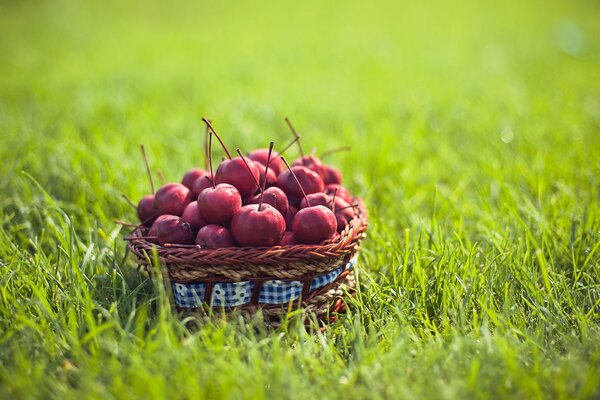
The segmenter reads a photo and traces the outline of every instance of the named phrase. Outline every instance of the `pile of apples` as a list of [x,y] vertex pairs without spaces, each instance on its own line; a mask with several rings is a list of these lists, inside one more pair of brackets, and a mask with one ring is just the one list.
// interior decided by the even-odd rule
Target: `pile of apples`
[[[198,168],[187,170],[180,183],[169,183],[162,186],[154,193],[143,197],[136,206],[140,224],[148,228],[144,238],[162,246],[181,245],[198,245],[202,248],[211,249],[239,246],[269,247],[302,244],[318,244],[335,239],[355,215],[357,204],[352,204],[353,198],[349,191],[341,186],[342,176],[339,170],[333,166],[323,164],[315,155],[302,155],[290,165],[281,154],[273,151],[274,143],[270,142],[270,147],[254,150],[246,156],[237,148],[238,156],[233,158],[208,119],[203,118],[209,133],[208,147],[209,171]],[[211,150],[213,135],[218,139],[226,155],[213,174]],[[292,143],[297,143],[302,154],[299,137],[287,118],[286,121],[296,137]]]

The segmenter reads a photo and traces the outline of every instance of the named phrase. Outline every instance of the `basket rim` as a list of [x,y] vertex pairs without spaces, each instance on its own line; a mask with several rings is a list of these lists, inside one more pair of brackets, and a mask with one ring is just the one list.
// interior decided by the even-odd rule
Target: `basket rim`
[[[361,198],[355,198],[354,202],[358,203],[358,211],[356,215],[336,238],[323,244],[311,245],[300,244],[289,246],[257,247],[232,247],[217,249],[201,249],[196,246],[162,246],[152,243],[145,239],[129,240],[128,247],[137,257],[139,264],[147,267],[152,264],[153,254],[155,250],[159,262],[167,266],[170,277],[173,281],[182,283],[209,280],[224,277],[235,280],[246,279],[250,277],[258,278],[291,279],[310,276],[335,269],[340,260],[345,259],[349,260],[357,251],[360,243],[366,236],[365,232],[368,226],[368,218],[366,206]],[[131,237],[139,237],[143,235],[143,228],[138,227],[132,232]]]

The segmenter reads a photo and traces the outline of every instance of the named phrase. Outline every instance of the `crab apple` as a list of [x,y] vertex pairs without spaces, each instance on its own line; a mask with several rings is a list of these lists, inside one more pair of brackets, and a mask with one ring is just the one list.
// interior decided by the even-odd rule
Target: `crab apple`
[[285,221],[280,212],[269,204],[263,203],[262,205],[256,204],[250,204],[243,207],[235,214],[231,222],[231,231],[237,244],[241,246],[256,246],[265,247],[277,245],[280,241],[285,231]]
[[342,180],[342,175],[340,171],[336,167],[329,165],[323,165],[321,170],[325,185],[334,184],[341,184]]
[[195,169],[188,170],[183,177],[181,183],[189,189],[192,190],[194,184],[197,179],[208,174],[205,170],[198,168],[193,168]]
[[181,218],[190,225],[193,230],[196,231],[207,224],[202,218],[199,210],[197,201],[193,201],[186,206],[183,213]]
[[[264,171],[264,167],[267,163],[269,149],[267,148],[253,150],[248,156],[252,161],[262,164],[262,168]],[[271,168],[277,176],[286,168],[280,158],[278,153],[273,153],[270,160],[269,164],[269,168]]]
[[[270,187],[264,190],[264,197],[263,202],[272,206],[276,208],[280,212],[282,216],[286,216],[288,212],[289,206],[288,199],[284,192],[280,189],[276,187]],[[260,194],[249,199],[248,204],[258,204],[260,201]]]
[[286,231],[283,236],[279,244],[281,246],[289,246],[298,244],[292,231]]
[[292,230],[293,223],[293,219],[298,210],[297,208],[291,205],[288,207],[288,211],[285,216],[286,228],[287,232]]
[[304,200],[304,198],[300,201],[299,208],[302,209],[311,206],[321,205],[326,207],[331,208],[332,204],[332,200],[330,196],[324,193],[314,193],[312,194],[308,194]]
[[[335,192],[336,194],[336,198],[338,197],[343,199],[349,203],[353,202],[353,197],[351,193],[345,188],[342,186],[338,184],[328,184],[325,189],[325,193],[331,196],[333,196]],[[336,187],[337,189],[337,194],[336,191]]]
[[145,227],[150,227],[156,219],[158,213],[154,206],[154,200],[155,194],[143,196],[139,202],[137,206],[137,213],[140,221]]
[[299,210],[294,217],[293,222],[292,230],[297,241],[304,244],[318,244],[330,238],[337,231],[337,224],[335,215],[330,209],[324,206],[318,205]]
[[[267,169],[264,164],[259,162],[255,161],[255,165],[259,168],[260,173],[259,182],[262,188],[264,182],[264,187],[271,187],[276,185],[277,179],[277,175],[271,167]],[[266,171],[266,183],[265,180],[265,169]]]
[[193,184],[191,189],[194,197],[197,198],[202,191],[207,188],[213,186],[211,179],[209,174],[206,174],[206,175],[199,177]]
[[210,224],[203,227],[199,230],[195,240],[195,244],[199,245],[201,248],[214,249],[234,246],[233,237],[228,229],[222,226],[214,224]]
[[236,212],[241,208],[242,202],[239,191],[234,186],[227,184],[219,184],[214,187],[210,187],[202,191],[198,197],[198,208],[202,219],[209,224],[224,224],[228,223]]
[[292,167],[301,166],[306,167],[312,170],[321,176],[323,175],[323,165],[321,161],[316,157],[311,155],[309,156],[302,156],[296,160],[292,163]]
[[164,219],[158,224],[157,233],[157,238],[160,245],[171,244],[180,244],[185,245],[192,244],[194,240],[192,229],[189,224],[179,217],[169,218]]
[[161,222],[166,219],[173,219],[178,218],[177,216],[173,215],[161,215],[156,218],[156,219],[148,231],[147,236],[152,237],[156,237],[158,233],[158,227]]
[[155,193],[154,204],[155,209],[157,210],[159,214],[168,214],[181,216],[185,208],[192,200],[192,193],[187,187],[179,183],[170,183],[163,186]]
[[256,182],[258,182],[260,177],[260,172],[258,167],[250,160],[247,161],[251,171],[250,173],[241,157],[236,157],[229,160],[224,160],[219,166],[215,174],[215,183],[219,184],[224,183],[230,184],[237,188],[240,194],[244,197],[254,194],[258,189]]
[[[306,167],[300,166],[296,166],[280,174],[277,181],[277,186],[285,192],[288,196],[288,198],[296,198],[299,200],[303,195],[302,188],[306,194],[310,194],[324,191],[324,183],[321,177],[317,173]],[[296,175],[298,181],[297,183],[291,171]]]

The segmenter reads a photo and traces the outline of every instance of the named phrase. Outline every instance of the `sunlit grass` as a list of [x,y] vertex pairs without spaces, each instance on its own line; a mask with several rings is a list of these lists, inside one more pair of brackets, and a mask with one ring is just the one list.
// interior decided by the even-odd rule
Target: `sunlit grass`
[[[344,3],[314,4],[108,4],[94,6],[64,1],[0,5],[0,16],[0,242],[0,398],[228,398],[251,397],[294,398],[543,398],[592,398],[600,396],[600,41],[600,10],[594,2],[485,5],[473,2],[403,5],[383,3],[360,7]],[[172,313],[158,274],[153,281],[138,271],[113,219],[135,220],[135,213],[122,198],[122,192],[135,199],[149,191],[138,146],[145,142],[154,170],[160,169],[167,180],[178,180],[187,168],[203,164],[201,115],[210,116],[227,142],[246,150],[291,139],[282,118],[290,116],[302,135],[306,148],[324,150],[350,144],[353,150],[330,157],[344,173],[346,186],[366,199],[372,224],[359,260],[359,294],[350,301],[350,312],[324,332],[307,332],[295,317],[276,330],[266,329],[260,320],[213,318],[190,330],[190,322]]]

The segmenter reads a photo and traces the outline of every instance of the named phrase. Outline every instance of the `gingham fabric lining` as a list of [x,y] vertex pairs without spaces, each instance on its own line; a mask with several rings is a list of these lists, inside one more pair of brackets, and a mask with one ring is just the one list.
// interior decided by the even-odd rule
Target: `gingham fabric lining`
[[[210,302],[212,306],[237,306],[249,303],[254,289],[254,282],[248,281],[240,282],[216,283],[213,288]],[[268,304],[284,304],[294,300],[300,297],[302,290],[304,284],[300,281],[291,281],[271,280],[264,283],[261,288],[259,295],[259,303]],[[204,283],[193,283],[189,284],[173,283],[172,285],[175,302],[179,307],[190,308],[198,307],[203,304],[206,288]],[[335,270],[327,274],[314,278],[311,284],[310,291],[316,290],[323,287],[332,282],[346,269],[352,269],[356,263],[356,256],[344,266],[341,266]]]

